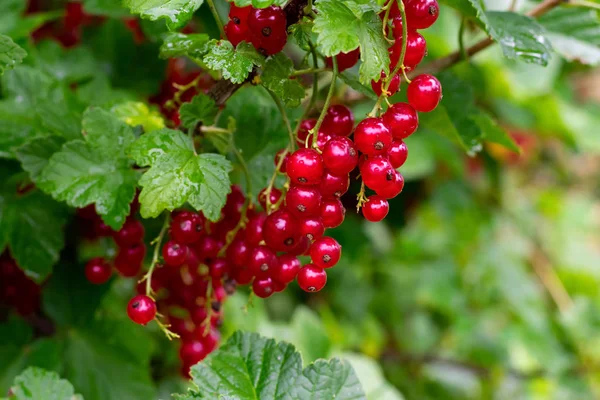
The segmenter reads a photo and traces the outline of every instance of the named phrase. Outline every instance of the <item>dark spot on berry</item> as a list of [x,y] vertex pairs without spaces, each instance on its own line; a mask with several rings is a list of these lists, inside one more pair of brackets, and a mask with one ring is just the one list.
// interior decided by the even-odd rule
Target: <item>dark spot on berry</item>
[[428,13],[433,16],[437,14],[438,11],[436,7],[434,6],[430,6],[428,10]]
[[307,179],[303,177],[299,177],[298,180],[298,182],[303,183],[307,183]]
[[311,233],[307,233],[309,234],[306,234],[306,237],[310,240],[312,241],[314,238],[314,237]]
[[292,238],[288,238],[284,240],[284,244],[287,246],[292,246],[294,243],[294,239]]
[[264,35],[262,36],[269,37],[271,33],[271,28],[269,27],[265,27],[262,29],[262,33]]
[[172,247],[172,250],[177,251],[181,248],[180,247],[178,244],[174,244]]
[[355,157],[356,155],[356,151],[352,148],[350,148],[349,153],[352,157]]
[[272,293],[272,289],[270,287],[266,287],[268,288],[265,288],[265,293],[269,294]]
[[307,288],[309,292],[314,292],[316,291],[316,287],[312,286],[311,286]]
[[260,270],[264,272],[268,271],[269,267],[268,268],[268,264],[265,263],[260,266]]
[[327,254],[323,256],[322,259],[324,263],[329,263],[331,260],[331,256]]
[[137,309],[139,307],[140,303],[137,301],[133,303],[132,302],[132,307],[133,309]]
[[199,225],[199,224],[195,226],[196,233],[197,232],[203,231],[202,230],[202,225]]
[[216,312],[219,312],[221,308],[221,302],[214,300],[211,304],[212,310]]
[[235,280],[233,279],[229,279],[224,282],[223,286],[225,290],[228,295],[232,295],[235,293],[237,284]]
[[299,212],[305,212],[306,210],[306,206],[302,205],[298,205],[297,208]]
[[340,191],[336,191],[335,193],[334,191],[334,196],[339,198],[340,196],[341,198],[341,193]]
[[239,25],[241,21],[237,16],[235,17],[233,17],[232,21],[237,25]]
[[374,144],[374,148],[377,150],[383,150],[384,146],[383,142],[379,141]]
[[388,181],[392,181],[394,177],[394,175],[392,171],[388,171],[386,174],[386,180]]

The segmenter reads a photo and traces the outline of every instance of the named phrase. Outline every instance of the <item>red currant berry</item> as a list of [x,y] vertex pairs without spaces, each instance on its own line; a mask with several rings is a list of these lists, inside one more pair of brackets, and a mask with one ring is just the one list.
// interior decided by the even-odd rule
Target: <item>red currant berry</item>
[[278,282],[285,284],[292,282],[296,277],[301,267],[301,262],[296,256],[285,254],[278,257],[278,265],[276,269],[273,274],[273,279]]
[[173,267],[179,267],[185,262],[187,258],[187,254],[188,250],[186,246],[178,243],[172,240],[165,243],[162,249],[162,254],[166,265]]
[[338,199],[327,199],[322,202],[321,209],[321,217],[325,228],[334,228],[340,225],[343,221],[345,217],[345,209],[342,204]]
[[229,21],[224,27],[225,32],[227,39],[231,42],[234,47],[238,45],[241,42],[245,40],[247,41],[247,27],[243,27],[242,25],[236,25],[233,21]]
[[309,135],[309,131],[313,129],[315,127],[317,120],[315,119],[310,119],[306,120],[303,120],[298,131],[297,140],[297,142],[300,148],[304,148],[306,143],[306,139],[307,139]]
[[185,211],[176,215],[173,220],[170,227],[170,235],[178,242],[184,244],[189,244],[198,241],[202,235],[204,227],[204,218],[197,213]]
[[393,170],[392,178],[387,185],[374,189],[378,195],[387,199],[393,198],[400,194],[404,186],[404,180],[401,174],[397,171]]
[[141,270],[142,266],[141,262],[137,263],[131,262],[125,259],[125,257],[117,257],[114,261],[114,266],[120,275],[127,278],[135,277]]
[[201,341],[197,340],[188,341],[182,342],[179,352],[179,357],[185,364],[190,365],[194,365],[201,361],[205,358],[208,353],[204,345]]
[[434,24],[439,15],[439,5],[437,0],[407,0],[405,4],[407,21],[409,26],[414,29],[425,29]]
[[313,263],[314,264],[322,268],[330,268],[337,264],[341,256],[341,246],[336,240],[330,237],[323,237],[316,240],[312,245],[310,249],[310,256]]
[[137,295],[131,299],[128,305],[127,310],[128,315],[131,320],[136,323],[141,325],[145,325],[154,319],[157,311],[155,302],[149,297],[145,295]]
[[326,145],[334,136],[331,135],[322,131],[319,131],[317,139],[317,147],[322,151]]
[[106,261],[106,260],[100,257],[91,259],[86,265],[85,268],[85,275],[88,281],[93,284],[99,285],[104,283],[108,281],[112,274],[112,269],[110,265]]
[[260,279],[254,279],[252,286],[253,291],[258,297],[262,298],[266,298],[270,296],[274,293],[274,285],[272,279],[268,277]]
[[120,247],[128,247],[142,242],[144,237],[144,228],[141,222],[137,220],[133,219],[128,219],[120,230],[114,233],[113,237],[116,243]]
[[311,241],[315,240],[323,236],[325,230],[321,217],[314,217],[312,218],[306,218],[301,220],[299,230],[301,235],[307,237]]
[[[279,171],[283,173],[287,172],[286,171],[286,166],[287,160],[289,157],[289,153],[286,149],[282,149],[276,153],[274,160],[274,164],[277,169],[278,164],[279,165],[280,165]],[[282,157],[283,155],[283,159],[282,161]]]
[[318,216],[320,212],[321,194],[316,187],[298,186],[292,186],[288,191],[286,195],[286,206],[293,214],[299,217],[303,217]]
[[261,245],[253,249],[248,263],[248,267],[254,276],[261,277],[270,276],[277,266],[277,260],[276,255],[273,250],[266,246]]
[[[426,41],[422,35],[415,31],[409,30],[407,37],[407,46],[404,61],[404,66],[409,70],[415,68],[423,59],[426,53]],[[390,69],[395,69],[401,55],[402,43],[402,32],[399,37],[398,35],[394,44],[389,48],[390,60]]]
[[[338,72],[343,72],[343,71],[352,67],[356,64],[360,56],[360,48],[351,51],[347,53],[342,52],[336,55],[336,59],[338,68]],[[328,68],[333,68],[333,63],[331,57],[327,57],[325,61]]]
[[338,137],[330,140],[324,147],[322,156],[325,167],[327,171],[334,175],[345,176],[349,174],[356,166],[358,161],[358,152],[355,147],[353,142],[349,139],[345,137]]
[[402,140],[397,141],[393,141],[391,146],[388,150],[388,158],[394,169],[400,168],[406,161],[408,156],[408,150],[406,145]]
[[[385,82],[386,74],[383,72],[381,72],[380,79],[376,81],[374,80],[371,81],[371,86],[373,90],[377,96],[381,96],[383,90],[383,86],[385,86]],[[400,87],[400,83],[401,79],[399,74],[396,74],[391,80],[391,82],[388,88],[388,97],[394,94],[398,91]]]
[[202,236],[198,242],[196,242],[194,248],[202,261],[207,262],[217,257],[221,247],[218,241],[214,238],[210,236]]
[[[271,189],[269,197],[271,206],[275,205],[281,199],[282,193],[279,189],[273,187]],[[267,188],[265,188],[259,193],[258,198],[259,204],[264,208],[262,209],[267,210]]]
[[348,191],[350,183],[349,176],[339,176],[333,175],[326,170],[321,183],[319,187],[323,198],[334,197],[338,198],[344,195]]
[[381,155],[386,153],[392,142],[392,136],[387,126],[386,126],[381,118],[366,118],[357,125],[354,134],[354,139],[357,149],[363,153],[369,155]]
[[307,255],[310,248],[311,242],[306,236],[301,236],[296,246],[288,251],[288,254],[297,256],[302,255]]
[[312,149],[299,149],[290,156],[287,163],[287,173],[291,180],[292,184],[305,185],[311,185],[320,184],[324,170],[323,161],[321,155],[316,151]]
[[327,281],[327,275],[325,270],[313,264],[308,264],[303,267],[299,270],[297,277],[298,284],[303,291],[310,292],[317,292],[321,290],[325,285]]
[[251,272],[249,268],[239,268],[234,270],[232,274],[232,275],[236,283],[241,285],[245,285],[250,283],[254,277],[253,273]]
[[228,262],[223,258],[215,258],[209,266],[209,271],[210,275],[214,282],[228,275],[230,270],[230,266]]
[[409,136],[415,132],[418,126],[418,115],[414,108],[407,103],[401,102],[392,105],[383,115],[383,121],[389,129],[394,139],[403,139]]
[[273,285],[273,288],[274,292],[282,292],[287,286],[287,284],[285,284],[273,279],[272,281]]
[[257,246],[263,239],[263,228],[264,222],[267,217],[265,213],[261,213],[250,218],[247,224],[246,229],[246,238],[248,245],[253,246]]
[[276,251],[287,251],[295,247],[299,241],[300,235],[298,222],[292,213],[284,209],[280,209],[267,216],[263,226],[263,237],[267,246]]
[[282,50],[287,40],[286,16],[281,7],[275,6],[271,6],[263,9],[252,9],[248,17],[248,26],[252,41],[255,47],[266,55],[272,55]]
[[235,266],[246,266],[248,260],[250,256],[251,249],[246,241],[243,239],[238,238],[233,241],[230,245],[227,250],[227,259],[229,263]]
[[387,216],[389,209],[389,204],[387,200],[380,196],[376,195],[371,195],[373,196],[368,197],[367,201],[362,207],[362,212],[364,216],[368,221],[373,222],[378,222],[382,220]]
[[334,136],[349,136],[352,132],[354,124],[354,117],[352,111],[347,107],[343,105],[334,105],[329,108],[325,117],[323,120],[320,130]]
[[373,156],[375,157],[370,157],[365,161],[360,169],[362,179],[366,186],[373,190],[377,191],[387,185],[394,180],[394,176],[395,170],[387,157],[379,156]]
[[125,248],[120,248],[117,254],[116,259],[121,259],[125,262],[138,265],[142,263],[145,257],[146,253],[146,247],[144,243],[139,243],[132,246]]
[[423,74],[418,76],[408,85],[407,92],[408,103],[416,110],[420,112],[429,112],[435,109],[439,103],[442,97],[442,88],[440,82],[432,75]]
[[235,24],[247,27],[247,22],[249,15],[252,10],[252,6],[239,7],[234,4],[231,4],[230,10],[228,15],[230,20]]

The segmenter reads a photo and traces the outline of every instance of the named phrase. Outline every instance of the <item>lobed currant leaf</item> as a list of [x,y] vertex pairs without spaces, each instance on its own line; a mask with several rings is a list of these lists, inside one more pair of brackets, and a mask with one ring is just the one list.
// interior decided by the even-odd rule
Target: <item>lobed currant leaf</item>
[[14,68],[18,64],[20,64],[27,55],[27,52],[18,45],[9,37],[4,35],[0,35],[0,76],[6,70]]
[[175,32],[173,32],[166,35],[160,48],[160,57],[165,59],[184,56],[188,56],[194,58],[201,58],[206,52],[208,48],[207,45],[210,39],[209,35],[205,34],[186,34]]
[[205,94],[198,94],[189,102],[183,103],[180,108],[180,119],[183,126],[190,130],[194,130],[197,124],[201,123],[204,125],[213,125],[218,111],[214,100]]
[[146,133],[154,130],[160,129],[165,127],[165,123],[163,118],[158,110],[154,108],[150,108],[147,104],[140,102],[129,101],[112,106],[110,111],[115,114],[121,121],[132,127],[141,126]]
[[305,91],[302,85],[295,79],[290,79],[290,75],[294,72],[293,61],[283,54],[279,53],[270,57],[266,62],[261,75],[261,84],[274,93],[289,107],[298,107],[305,95]]
[[140,194],[141,214],[145,218],[158,216],[164,209],[172,210],[188,202],[196,209],[203,212],[206,217],[214,221],[220,217],[220,212],[226,201],[226,197],[230,190],[230,181],[228,175],[232,168],[230,163],[224,156],[215,154],[196,154],[191,139],[178,130],[162,129],[141,136],[129,149],[131,157],[141,166],[150,166],[149,170],[142,176],[139,182],[143,189]]
[[66,380],[60,378],[58,374],[54,372],[50,372],[40,368],[34,367],[30,367],[17,376],[11,388],[12,397],[16,400],[35,400],[39,399],[50,400],[73,400],[82,399],[80,395],[76,395],[72,384]]
[[220,40],[218,41],[213,39],[208,44],[208,51],[203,60],[207,67],[213,70],[222,72],[224,78],[230,80],[234,83],[242,83],[249,75],[255,65],[262,66],[264,58],[252,45],[245,42],[240,42],[235,49],[228,40]]
[[24,170],[28,172],[31,179],[35,182],[38,178],[42,171],[47,165],[51,156],[60,150],[65,141],[65,139],[59,136],[44,136],[46,137],[34,138],[24,143],[23,145],[16,149],[16,157],[20,162]]
[[124,0],[123,5],[129,9],[131,13],[140,15],[144,19],[155,21],[159,19],[166,19],[167,26],[171,31],[184,26],[192,17],[194,13],[203,4],[203,0],[171,0],[167,1],[163,0]]
[[312,40],[312,36],[313,24],[311,19],[304,17],[299,23],[292,25],[289,29],[291,35],[300,48],[306,51],[310,51],[310,44]]

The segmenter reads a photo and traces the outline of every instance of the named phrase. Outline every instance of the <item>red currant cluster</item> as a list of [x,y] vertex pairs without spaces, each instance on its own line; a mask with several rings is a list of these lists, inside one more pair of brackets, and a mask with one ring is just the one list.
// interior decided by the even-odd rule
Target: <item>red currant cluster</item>
[[21,316],[26,316],[38,310],[40,306],[40,286],[26,276],[13,259],[6,252],[0,256],[0,306],[5,305],[9,307],[13,307]]
[[232,3],[229,14],[229,21],[225,27],[225,32],[229,41],[235,46],[242,41],[249,42],[258,50],[265,55],[272,55],[281,51],[287,42],[287,28],[286,17],[281,7],[277,6],[270,6],[266,8],[258,9],[251,7],[253,6],[237,7]]

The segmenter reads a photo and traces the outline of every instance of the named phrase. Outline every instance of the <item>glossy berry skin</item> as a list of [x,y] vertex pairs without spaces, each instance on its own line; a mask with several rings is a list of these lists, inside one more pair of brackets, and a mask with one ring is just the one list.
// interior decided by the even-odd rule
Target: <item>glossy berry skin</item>
[[[335,56],[336,58],[338,68],[338,72],[342,72],[354,66],[357,62],[360,56],[360,48],[351,51],[347,53],[342,52]],[[327,57],[325,61],[327,68],[333,68],[333,63],[331,57]]]
[[162,251],[162,255],[166,265],[173,267],[178,267],[182,265],[186,261],[188,248],[186,246],[178,243],[172,240],[170,240],[163,245]]
[[322,268],[330,268],[337,264],[341,256],[341,245],[334,239],[330,237],[322,237],[316,240],[312,245],[310,249],[310,256],[313,263],[314,264]]
[[141,325],[145,325],[154,319],[157,311],[155,302],[149,297],[145,295],[137,295],[131,299],[128,305],[127,310],[128,315],[131,320],[136,323]]
[[[279,189],[272,187],[269,196],[270,204],[273,205],[277,204],[277,202],[281,199],[282,193]],[[267,210],[267,187],[259,192],[258,197],[259,204],[263,207],[264,210]]]
[[363,205],[361,209],[364,216],[368,221],[373,222],[378,222],[383,220],[387,215],[389,211],[389,205],[388,201],[384,198],[377,195],[373,195],[367,198],[367,202]]
[[202,236],[195,244],[194,248],[197,254],[203,261],[207,262],[211,260],[217,256],[221,248],[217,240],[211,236]]
[[306,140],[309,135],[309,131],[315,127],[317,120],[315,119],[308,119],[302,121],[299,128],[297,138],[297,144],[298,144],[300,148],[302,148],[306,147],[305,144]]
[[408,156],[408,149],[405,143],[401,140],[397,141],[393,141],[391,146],[388,150],[388,158],[393,168],[397,169],[401,167],[406,161]]
[[258,297],[262,298],[266,298],[270,296],[275,292],[274,288],[274,284],[272,279],[268,277],[264,278],[256,279],[253,281],[252,287],[253,291]]
[[131,262],[127,260],[123,257],[119,257],[117,256],[114,261],[114,266],[120,275],[127,278],[135,277],[140,272],[142,267],[142,263],[137,263]]
[[248,25],[248,17],[252,10],[252,6],[240,7],[236,6],[235,4],[231,4],[230,10],[228,15],[231,22],[244,28],[247,29]]
[[289,211],[299,218],[311,217],[318,216],[320,211],[321,197],[321,193],[316,187],[300,186],[292,186],[288,191],[286,195],[286,205]]
[[307,292],[317,292],[321,290],[325,285],[327,281],[327,275],[324,269],[317,266],[313,264],[308,264],[303,267],[299,271],[297,276],[297,280],[299,287],[303,290]]
[[197,213],[185,211],[176,215],[170,225],[170,235],[176,241],[183,244],[189,244],[198,241],[202,235],[204,228],[204,218]]
[[407,0],[405,3],[405,8],[408,26],[414,29],[425,29],[434,24],[439,15],[439,5],[437,0]]
[[[383,87],[386,84],[382,81],[386,76],[386,74],[382,72],[378,81],[372,80],[371,83],[372,90],[374,91],[377,96],[381,96]],[[396,74],[392,79],[390,84],[388,88],[388,95],[390,96],[394,94],[399,90],[400,86],[401,78],[399,74]]]
[[418,76],[408,85],[407,92],[408,103],[418,112],[429,112],[435,109],[439,103],[442,97],[442,88],[440,83],[433,75],[423,74]]
[[407,103],[403,102],[399,102],[392,105],[383,115],[383,121],[390,131],[394,139],[404,139],[412,134],[417,130],[418,124],[418,115],[415,109]]
[[348,175],[344,176],[334,175],[326,171],[323,176],[322,181],[319,187],[323,198],[329,198],[333,197],[338,198],[344,195],[348,191],[350,183],[349,177]]
[[[276,168],[279,164],[280,166],[279,171],[283,173],[287,172],[286,171],[286,166],[287,160],[289,157],[289,153],[287,150],[283,149],[279,151],[275,154],[274,160],[274,164]],[[282,159],[283,156],[283,161]]]
[[263,239],[263,227],[266,217],[266,213],[260,213],[255,216],[250,218],[246,226],[246,240],[250,246],[257,246]]
[[146,247],[144,243],[140,243],[124,248],[120,248],[117,254],[116,259],[120,259],[124,262],[134,264],[138,264],[138,265],[142,263],[145,257],[146,253]]
[[356,167],[358,160],[358,152],[353,142],[349,139],[345,137],[334,137],[324,147],[322,156],[325,167],[327,171],[334,175],[344,176],[348,174]]
[[247,29],[244,30],[240,25],[236,25],[233,21],[229,21],[224,27],[225,32],[227,39],[231,42],[234,47],[238,45],[242,41],[248,40],[247,35]]
[[392,136],[388,128],[381,118],[366,118],[357,125],[354,134],[354,141],[357,149],[363,153],[372,156],[386,154],[387,150],[390,146],[392,141]]
[[285,254],[278,257],[278,264],[273,274],[273,279],[278,282],[285,284],[292,282],[296,277],[299,271],[302,266],[300,260],[296,256]]
[[312,149],[299,149],[290,156],[286,165],[287,173],[290,178],[292,184],[299,185],[315,185],[320,183],[323,175],[324,169],[323,159],[319,153]]
[[[426,53],[426,41],[421,34],[413,30],[409,30],[407,36],[407,47],[403,65],[409,69],[414,69],[423,59]],[[401,55],[402,41],[402,35],[400,34],[396,39],[395,43],[389,48],[390,60],[390,70],[395,69]]]
[[231,267],[227,260],[223,258],[215,258],[209,266],[209,272],[212,279],[218,280],[228,275],[230,271]]
[[345,209],[341,202],[337,199],[327,199],[322,202],[321,209],[321,217],[325,228],[334,228],[339,226],[343,221],[345,217]]
[[261,277],[270,276],[277,266],[277,260],[275,252],[268,247],[263,245],[260,245],[253,249],[250,258],[248,262],[248,267],[250,271],[253,275],[257,277]]
[[394,179],[395,170],[387,157],[379,156],[369,157],[362,165],[360,169],[362,179],[366,186],[371,189],[376,191],[391,183]]
[[354,124],[354,117],[352,111],[347,107],[343,105],[334,105],[330,106],[320,128],[324,132],[333,136],[349,136],[352,132]]
[[259,9],[252,9],[248,16],[248,27],[252,43],[257,49],[266,55],[272,55],[282,50],[287,40],[286,18],[285,14],[281,8],[277,6],[270,6],[270,7]]
[[288,254],[296,256],[303,255],[307,255],[311,244],[311,241],[305,236],[301,236],[296,246],[288,251]]
[[186,364],[190,365],[194,365],[204,359],[208,353],[206,348],[202,341],[198,340],[191,340],[189,341],[182,342],[179,352],[179,356],[182,361]]
[[119,247],[127,247],[142,242],[144,237],[144,228],[141,222],[137,220],[133,219],[128,219],[120,230],[114,233],[113,238]]
[[112,274],[112,269],[110,265],[106,261],[106,260],[100,257],[89,260],[85,267],[85,275],[88,281],[93,284],[98,285],[106,283],[110,278]]
[[263,237],[267,246],[276,251],[287,251],[295,247],[298,243],[300,236],[298,221],[296,217],[289,211],[285,209],[279,209],[266,217],[263,227]]
[[374,189],[378,195],[383,197],[389,199],[393,198],[400,194],[404,186],[404,180],[401,174],[398,171],[394,170],[390,177],[392,177],[388,184],[385,185],[376,189]]
[[234,266],[245,267],[250,256],[251,249],[249,245],[246,240],[238,238],[233,241],[227,249],[226,256],[229,263]]
[[306,236],[311,241],[315,240],[323,236],[325,229],[321,217],[314,217],[312,218],[306,218],[300,221],[299,231],[302,236]]

